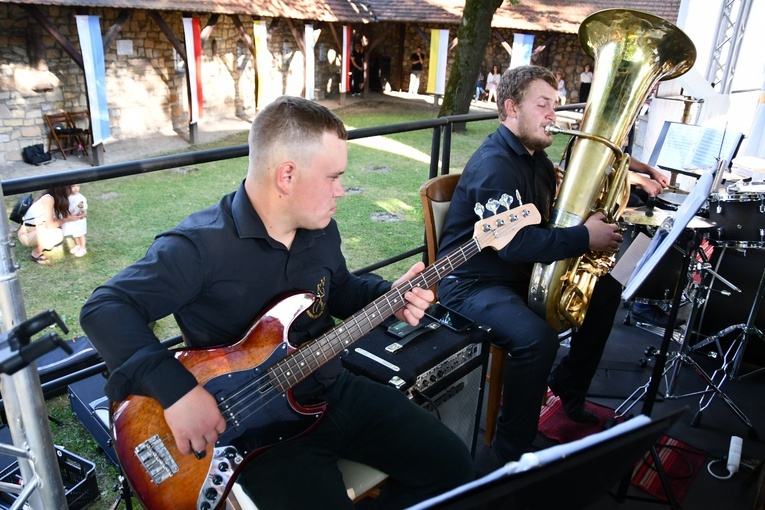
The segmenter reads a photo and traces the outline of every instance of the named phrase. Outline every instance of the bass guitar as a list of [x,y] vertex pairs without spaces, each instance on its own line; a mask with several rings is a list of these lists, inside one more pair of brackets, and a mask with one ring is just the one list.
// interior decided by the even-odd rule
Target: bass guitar
[[294,293],[277,301],[261,314],[239,340],[225,346],[213,348],[186,348],[177,350],[175,356],[216,399],[226,422],[226,431],[198,457],[180,454],[159,402],[149,397],[131,395],[126,400],[112,404],[110,412],[111,430],[115,449],[124,473],[137,498],[145,508],[162,510],[170,508],[208,510],[221,507],[238,473],[246,462],[264,449],[307,433],[316,426],[326,411],[327,405],[303,406],[293,399],[292,388],[405,305],[404,294],[415,287],[430,288],[457,267],[486,247],[498,250],[505,246],[521,228],[542,221],[534,204],[526,204],[477,222],[472,239],[426,268],[422,273],[394,288],[320,337],[295,349],[288,341],[288,330],[293,320],[313,304],[315,297],[311,292]]

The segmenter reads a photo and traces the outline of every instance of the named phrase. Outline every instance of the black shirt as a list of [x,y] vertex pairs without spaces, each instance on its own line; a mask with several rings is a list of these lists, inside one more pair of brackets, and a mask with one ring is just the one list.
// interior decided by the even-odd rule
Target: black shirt
[[[485,278],[510,284],[528,284],[533,262],[547,263],[581,255],[588,250],[589,236],[585,226],[562,228],[544,228],[544,224],[551,216],[556,184],[554,167],[544,151],[536,151],[532,156],[513,133],[501,123],[497,130],[488,137],[467,163],[453,196],[442,231],[438,256],[443,257],[473,237],[474,225],[479,219],[474,210],[477,202],[485,206],[490,199],[499,200],[503,193],[513,197],[510,209],[520,206],[516,197],[518,192],[524,203],[534,202],[543,219],[543,225],[526,227],[520,230],[507,246],[498,251],[489,248],[482,251],[453,272],[452,276],[470,278]],[[486,209],[481,217],[486,218],[493,214]]]
[[[289,331],[290,342],[296,346],[317,337],[334,325],[333,317],[345,318],[390,289],[391,284],[373,275],[358,277],[349,272],[340,249],[340,236],[334,219],[322,230],[298,230],[290,249],[269,237],[264,225],[252,206],[242,184],[237,191],[226,196],[216,205],[191,215],[176,227],[159,235],[143,258],[97,289],[82,309],[80,323],[112,372],[106,390],[110,400],[119,401],[131,394],[152,396],[166,409],[196,385],[196,380],[169,351],[161,346],[147,324],[173,314],[189,346],[215,346],[231,343],[241,338],[256,318],[283,293],[308,290],[317,294],[319,300],[295,319]],[[332,384],[341,368],[339,359],[334,358],[296,387],[295,397],[309,396]]]
[[421,54],[419,55],[416,53],[412,53],[411,56],[412,63],[411,70],[414,71],[421,71],[423,68]]

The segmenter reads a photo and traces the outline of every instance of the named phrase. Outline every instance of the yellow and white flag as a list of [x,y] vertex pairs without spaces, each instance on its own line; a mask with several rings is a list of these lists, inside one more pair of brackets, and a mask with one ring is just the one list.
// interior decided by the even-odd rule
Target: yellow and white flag
[[431,32],[430,57],[428,65],[428,76],[427,93],[441,95],[445,94],[446,74],[447,60],[449,44],[449,30],[432,29]]

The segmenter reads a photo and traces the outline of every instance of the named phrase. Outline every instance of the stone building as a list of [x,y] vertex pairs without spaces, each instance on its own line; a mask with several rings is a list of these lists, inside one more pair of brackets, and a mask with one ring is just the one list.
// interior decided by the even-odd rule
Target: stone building
[[[98,16],[103,40],[110,135],[118,139],[149,135],[169,126],[192,139],[193,125],[189,123],[189,83],[186,76],[183,17],[199,18],[201,26],[201,74],[204,99],[202,118],[252,118],[264,97],[289,94],[313,97],[340,96],[343,26],[351,27],[351,39],[364,41],[366,48],[368,90],[408,90],[409,57],[417,45],[429,54],[431,29],[449,29],[449,40],[455,39],[465,0],[296,0],[281,2],[230,0],[11,0],[0,0],[0,164],[20,160],[22,147],[47,141],[49,130],[43,119],[47,113],[88,109],[88,101],[75,15],[85,14]],[[571,100],[576,101],[576,77],[589,57],[582,51],[576,36],[580,22],[591,13],[611,6],[608,0],[569,2],[565,0],[541,0],[501,6],[492,20],[493,34],[482,64],[485,73],[495,64],[507,69],[515,33],[534,35],[534,63],[565,72]],[[635,0],[625,3],[675,22],[681,0]],[[266,24],[266,43],[258,47],[253,28],[256,23]],[[306,59],[306,27],[313,29],[313,58]],[[314,91],[306,91],[306,75],[314,75]],[[427,91],[427,71],[422,74],[421,93]],[[307,74],[306,62],[314,62]]]

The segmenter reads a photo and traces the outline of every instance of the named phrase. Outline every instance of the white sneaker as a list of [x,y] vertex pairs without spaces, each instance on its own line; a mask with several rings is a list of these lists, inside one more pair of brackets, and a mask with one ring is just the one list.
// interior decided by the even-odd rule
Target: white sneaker
[[74,252],[75,257],[82,257],[86,255],[87,254],[87,250],[85,248],[77,247],[78,248],[77,251]]

